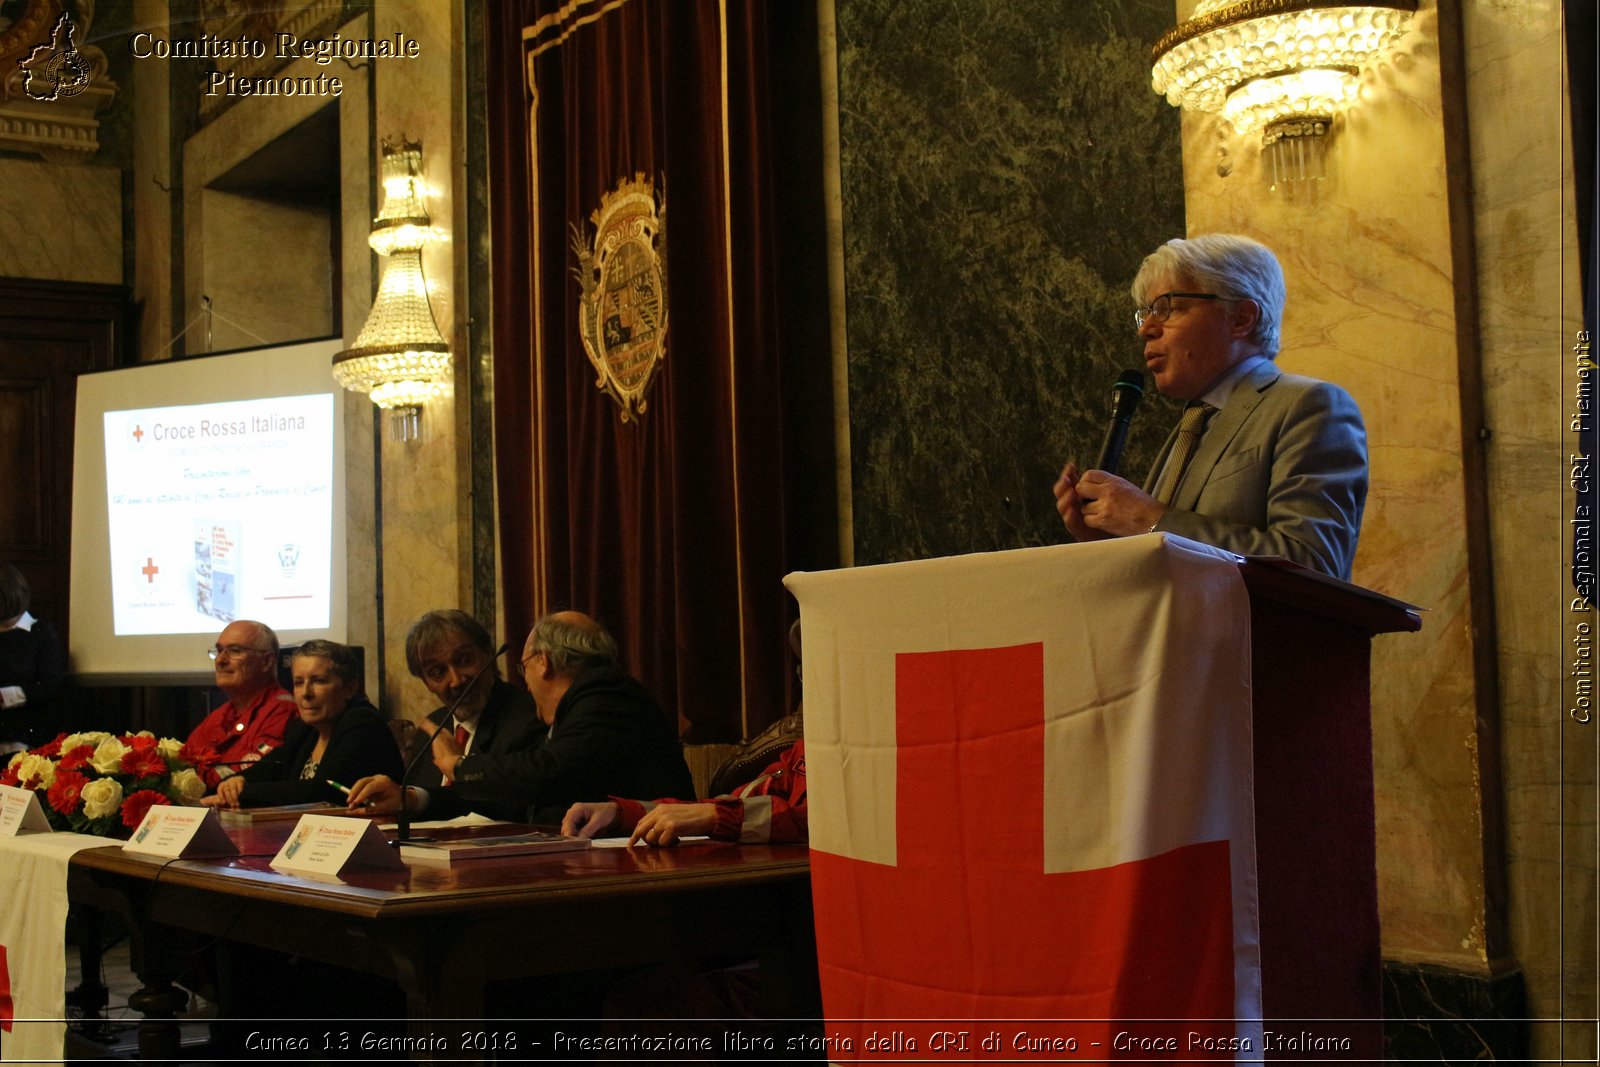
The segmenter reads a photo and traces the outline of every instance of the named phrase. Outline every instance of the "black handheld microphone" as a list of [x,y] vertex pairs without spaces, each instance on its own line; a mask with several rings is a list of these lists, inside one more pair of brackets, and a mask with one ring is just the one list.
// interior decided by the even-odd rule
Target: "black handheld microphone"
[[[397,846],[407,843],[420,842],[430,840],[422,837],[414,838],[410,836],[410,817],[407,805],[407,783],[411,775],[420,764],[423,756],[431,753],[433,745],[431,733],[406,768],[400,783],[401,802],[397,825],[397,836],[390,844]],[[510,643],[503,644],[480,671],[467,684],[450,705],[447,712],[436,729],[442,728],[442,723],[450,720],[462,702],[484,675],[494,675],[493,669],[496,660],[510,649]]]
[[1111,418],[1107,428],[1107,432],[1094,468],[1115,475],[1120,465],[1128,431],[1134,414],[1144,393],[1144,378],[1141,371],[1130,369],[1122,372],[1112,386],[1113,405]]

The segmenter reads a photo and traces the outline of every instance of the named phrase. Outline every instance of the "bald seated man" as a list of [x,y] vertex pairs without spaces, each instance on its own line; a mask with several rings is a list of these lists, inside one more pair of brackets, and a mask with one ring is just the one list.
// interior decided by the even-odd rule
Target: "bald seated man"
[[[513,752],[464,754],[445,730],[434,733],[434,764],[451,785],[435,789],[406,789],[407,810],[429,819],[451,818],[474,811],[520,809],[532,823],[560,823],[568,807],[576,801],[604,801],[609,796],[693,796],[693,783],[671,720],[643,686],[620,669],[616,641],[602,625],[582,612],[562,611],[540,618],[526,640],[520,663],[524,683],[549,731],[542,746]],[[401,800],[400,784],[384,775],[357,781],[350,795],[351,809],[397,813]]]
[[210,653],[214,663],[215,683],[227,699],[196,727],[185,743],[186,754],[211,791],[223,780],[255,762],[281,744],[287,725],[297,717],[295,700],[277,681],[278,637],[270,627],[253,620],[237,620],[223,629]]

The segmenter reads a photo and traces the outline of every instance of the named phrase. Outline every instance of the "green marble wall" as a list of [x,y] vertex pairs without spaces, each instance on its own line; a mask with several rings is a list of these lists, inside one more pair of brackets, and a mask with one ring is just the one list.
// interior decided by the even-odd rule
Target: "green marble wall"
[[[855,552],[861,564],[1065,541],[1049,487],[1067,458],[1093,462],[1109,409],[1109,386],[1121,368],[1142,366],[1127,289],[1142,255],[1184,229],[1179,113],[1149,89],[1148,45],[1173,23],[1172,0],[836,0]],[[1141,480],[1174,417],[1160,402],[1140,411],[1124,468]]]

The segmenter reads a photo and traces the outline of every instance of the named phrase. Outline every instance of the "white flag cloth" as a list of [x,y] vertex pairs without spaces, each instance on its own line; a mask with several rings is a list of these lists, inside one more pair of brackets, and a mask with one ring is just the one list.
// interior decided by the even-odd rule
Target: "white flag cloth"
[[[1174,537],[1160,535],[790,576],[785,581],[801,605],[813,882],[824,1005],[831,1031],[838,1019],[1213,1019],[1212,1026],[1185,1025],[1205,1046],[1166,1050],[1179,1058],[1213,1057],[1244,1037],[1260,1050],[1260,979],[1253,806],[1249,603],[1234,555]],[[1111,1040],[1110,1024],[1077,1034]]]

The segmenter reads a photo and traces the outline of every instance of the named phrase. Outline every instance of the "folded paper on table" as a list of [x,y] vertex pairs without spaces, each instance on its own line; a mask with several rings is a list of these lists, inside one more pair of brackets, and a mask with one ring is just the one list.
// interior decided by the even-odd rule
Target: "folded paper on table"
[[23,833],[51,832],[50,824],[42,808],[37,791],[11,786],[0,786],[0,837],[11,837]]
[[123,847],[125,851],[148,854],[172,859],[236,855],[239,850],[226,833],[214,808],[155,805],[148,810],[144,818]]
[[294,873],[336,878],[349,868],[401,868],[405,865],[370,819],[313,815],[304,815],[269,865],[273,868]]

